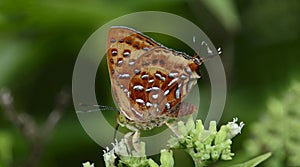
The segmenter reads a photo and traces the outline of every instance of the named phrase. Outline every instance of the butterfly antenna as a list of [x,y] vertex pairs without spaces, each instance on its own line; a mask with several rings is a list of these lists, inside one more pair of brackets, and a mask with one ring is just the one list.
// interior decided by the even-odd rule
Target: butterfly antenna
[[[194,35],[192,39],[192,40],[196,47],[196,36]],[[197,50],[199,51],[195,53],[193,57],[193,58],[197,57],[200,53],[200,50]]]
[[221,54],[222,52],[220,47],[217,49],[218,53],[214,54],[213,52],[205,41],[202,41],[201,45],[203,45],[201,46],[205,45],[207,49],[207,52],[209,55],[205,57],[200,58],[202,59],[202,62],[206,61],[211,58],[212,58]]
[[119,110],[115,107],[100,105],[90,105],[82,103],[80,103],[79,106],[91,106],[96,107],[98,108],[84,111],[75,111],[78,113],[85,113],[96,112],[100,110],[101,111],[108,110],[112,110],[117,111]]
[[98,105],[93,105],[94,107],[98,107],[98,109],[103,110],[112,110],[117,111],[119,110],[115,107],[110,106]]
[[117,122],[114,133],[114,141],[117,142],[117,138],[116,137],[119,126],[120,126],[118,122]]

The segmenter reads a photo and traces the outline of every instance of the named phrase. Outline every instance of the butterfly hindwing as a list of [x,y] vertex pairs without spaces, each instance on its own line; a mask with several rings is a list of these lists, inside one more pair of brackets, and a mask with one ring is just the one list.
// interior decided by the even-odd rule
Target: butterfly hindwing
[[144,54],[136,60],[136,64],[133,66],[133,70],[139,71],[132,79],[129,90],[130,92],[130,99],[132,107],[137,111],[138,111],[150,120],[161,115],[167,114],[186,97],[192,88],[197,82],[197,80],[200,76],[196,72],[192,72],[189,70],[187,70],[191,61],[184,58],[180,53],[173,50],[170,50],[164,47],[157,47]]

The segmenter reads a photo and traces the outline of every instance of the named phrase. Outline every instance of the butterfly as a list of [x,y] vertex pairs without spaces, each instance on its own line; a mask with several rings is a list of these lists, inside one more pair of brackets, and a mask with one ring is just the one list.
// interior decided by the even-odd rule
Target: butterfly
[[202,64],[204,59],[197,56],[190,56],[185,53],[173,50],[166,47],[140,32],[130,28],[122,26],[114,26],[109,29],[106,46],[107,52],[107,64],[109,72],[112,93],[114,100],[117,105],[120,115],[118,118],[118,124],[129,124],[138,129],[147,130],[162,126],[170,120],[193,114],[198,109],[193,105],[182,101],[184,100],[192,90],[201,76],[198,67]]

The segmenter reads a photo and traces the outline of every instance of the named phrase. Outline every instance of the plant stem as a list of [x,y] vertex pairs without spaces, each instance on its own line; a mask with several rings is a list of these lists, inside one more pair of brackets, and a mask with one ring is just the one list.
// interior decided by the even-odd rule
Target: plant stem
[[184,150],[188,153],[189,153],[189,154],[192,158],[194,162],[195,167],[205,167],[206,166],[205,162],[202,161],[200,157],[197,157],[193,154],[195,154],[193,149],[188,149]]
[[200,158],[192,157],[195,165],[195,167],[202,167],[206,166],[205,163],[204,165]]

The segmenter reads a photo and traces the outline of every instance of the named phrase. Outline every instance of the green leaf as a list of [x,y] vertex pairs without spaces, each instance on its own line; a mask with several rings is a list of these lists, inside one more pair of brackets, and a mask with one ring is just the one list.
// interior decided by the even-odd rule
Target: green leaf
[[231,167],[254,167],[258,165],[259,164],[264,161],[271,156],[271,155],[270,151],[269,153],[266,153],[250,160],[246,162],[238,164],[237,164]]
[[235,32],[236,30],[240,28],[240,19],[238,15],[238,12],[236,8],[235,3],[233,0],[225,0],[227,1],[221,0],[202,0],[203,4],[211,11],[224,27],[226,29],[231,32]]

